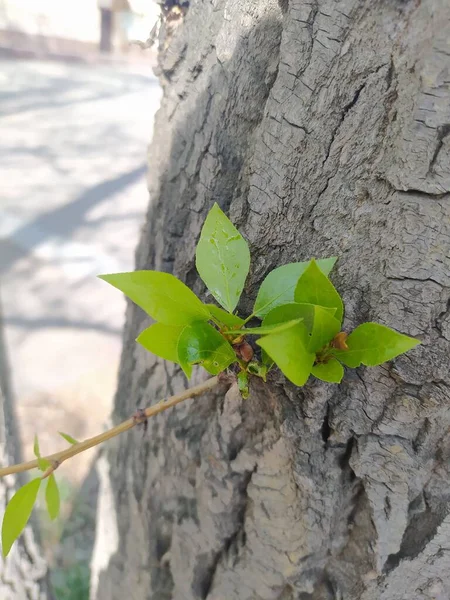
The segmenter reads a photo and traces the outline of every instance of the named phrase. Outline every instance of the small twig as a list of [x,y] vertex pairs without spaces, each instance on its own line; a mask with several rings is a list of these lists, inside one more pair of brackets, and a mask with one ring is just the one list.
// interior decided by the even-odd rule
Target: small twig
[[[48,477],[52,473],[65,461],[82,452],[98,445],[132,428],[147,419],[176,405],[186,400],[200,395],[214,388],[219,382],[219,377],[215,376],[200,384],[168,398],[165,398],[157,403],[142,410],[141,418],[137,419],[135,415],[118,425],[103,433],[73,445],[65,450],[43,457],[51,465],[43,475],[42,478]],[[30,470],[38,467],[38,460],[33,460],[0,469],[0,478],[9,474],[19,473]]]
[[[145,436],[146,431],[147,433],[148,423],[148,419],[145,414],[145,410],[141,408],[138,408],[136,412],[133,416],[132,418],[135,420],[136,424],[141,424],[145,427],[144,428],[143,432]],[[163,399],[159,402],[163,402],[166,400],[164,399]]]
[[46,470],[41,477],[42,480],[48,477],[59,467],[60,463],[58,460],[54,460],[52,463]]

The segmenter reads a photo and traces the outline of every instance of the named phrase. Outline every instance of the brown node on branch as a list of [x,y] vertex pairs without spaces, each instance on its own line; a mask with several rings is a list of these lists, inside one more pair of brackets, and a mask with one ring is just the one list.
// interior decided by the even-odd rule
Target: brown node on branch
[[144,429],[144,434],[146,433],[148,426],[148,419],[146,415],[145,410],[141,408],[138,408],[132,417],[133,420],[136,425],[141,424],[145,425],[144,426],[143,431]]
[[57,460],[53,460],[51,463],[51,464],[46,470],[41,477],[41,479],[44,479],[48,477],[59,467],[60,463],[61,462]]

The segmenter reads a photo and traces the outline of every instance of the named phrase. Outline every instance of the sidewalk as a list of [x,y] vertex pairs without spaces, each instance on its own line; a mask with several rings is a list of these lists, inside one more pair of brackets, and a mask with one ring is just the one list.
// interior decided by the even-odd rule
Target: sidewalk
[[[148,203],[146,184],[146,154],[152,131],[154,113],[159,104],[160,88],[148,65],[121,66],[47,61],[0,60],[0,112],[2,123],[2,137],[0,141],[0,180],[2,184],[0,207],[0,278],[7,340],[25,456],[31,459],[34,434],[39,434],[42,452],[53,452],[65,445],[56,432],[65,431],[80,440],[100,432],[110,412],[121,348],[121,332],[124,320],[125,302],[123,296],[95,277],[99,273],[133,270],[134,252]],[[75,482],[82,480],[92,456],[85,452],[60,473]]]

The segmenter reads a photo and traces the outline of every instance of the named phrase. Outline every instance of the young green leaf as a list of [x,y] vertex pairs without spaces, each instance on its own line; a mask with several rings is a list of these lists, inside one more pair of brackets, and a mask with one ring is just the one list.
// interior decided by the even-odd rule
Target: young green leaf
[[3,556],[6,557],[9,553],[13,543],[19,536],[27,524],[33,508],[41,482],[41,478],[36,478],[26,484],[17,490],[7,505],[3,519],[2,530],[2,548]]
[[171,274],[149,270],[105,275],[98,276],[123,292],[129,298],[157,321],[172,326],[189,324],[194,321],[210,319],[210,314],[203,304],[187,286]]
[[321,349],[332,340],[340,330],[340,322],[325,308],[314,304],[314,312],[313,323],[308,346],[308,350],[315,353]]
[[180,336],[178,343],[178,361],[189,378],[192,370],[192,365],[196,364],[200,364],[211,374],[216,375],[228,367],[232,362],[236,361],[236,354],[231,346],[218,331],[208,324],[203,322],[197,322],[186,326]]
[[136,340],[140,344],[147,350],[160,357],[166,360],[178,363],[178,341],[185,326],[172,326],[159,323],[155,323],[140,333]]
[[43,472],[45,472],[50,465],[50,462],[47,460],[42,458],[40,452],[39,444],[37,435],[35,435],[34,442],[34,446],[33,450],[38,462],[38,468]]
[[43,458],[39,458],[37,459],[38,463],[38,467],[40,471],[45,472],[51,465],[50,461],[47,460]]
[[369,366],[374,366],[382,364],[411,349],[420,344],[419,340],[410,337],[399,333],[393,329],[377,323],[368,322],[357,327],[345,340],[349,350],[333,350],[333,355],[345,365],[355,368],[362,364]]
[[265,325],[259,327],[251,328],[242,328],[238,330],[231,330],[225,331],[222,333],[229,335],[265,335],[282,331],[291,327],[296,324],[300,323],[303,319],[301,318],[296,319],[280,323]]
[[233,327],[237,326],[241,327],[244,322],[245,321],[236,315],[232,314],[217,306],[212,304],[205,304],[205,306],[209,311],[212,317],[221,324],[227,327],[233,328]]
[[256,361],[252,361],[247,364],[246,368],[248,373],[255,375],[261,378],[266,382],[266,377],[269,370],[273,365],[273,361],[269,358],[263,349],[261,351],[264,356],[262,363]]
[[56,519],[59,514],[60,508],[60,498],[59,491],[54,474],[52,473],[48,478],[46,490],[46,503],[49,516],[51,520]]
[[234,310],[240,298],[249,269],[250,263],[250,254],[247,242],[222,211],[217,204],[214,204],[209,213],[203,225],[196,251],[196,267],[201,278],[217,301],[230,313]]
[[280,332],[270,334],[262,337],[256,343],[261,346],[278,366],[285,376],[297,386],[301,386],[305,384],[310,374],[315,358],[315,354],[308,351],[307,347],[309,340],[307,331],[303,323],[300,323]]
[[73,437],[67,434],[62,432],[58,432],[60,436],[64,439],[69,443],[73,445],[79,443],[78,441],[73,438]]
[[[297,283],[300,277],[310,265],[310,261],[287,264],[272,270],[265,278],[258,292],[253,311],[253,313],[261,318],[265,317],[271,310],[278,306],[294,302],[294,294]],[[317,259],[317,264],[324,274],[328,275],[337,260],[336,257],[322,259]]]
[[340,322],[333,316],[336,311],[336,308],[329,308],[307,303],[290,303],[275,308],[267,315],[263,321],[263,326],[267,327],[272,326],[276,323],[288,322],[292,319],[301,317],[310,336],[307,348],[309,352],[316,352],[333,339],[340,329]]
[[312,367],[311,374],[320,380],[332,383],[340,383],[342,379],[344,374],[344,370],[341,364],[336,359],[332,358],[327,362],[315,365]]
[[249,395],[249,388],[248,375],[246,371],[240,371],[237,376],[238,387],[243,399],[247,399]]
[[[305,326],[308,332],[311,333],[314,324],[315,306],[314,304],[302,303],[296,303],[292,302],[284,305],[279,306],[271,310],[263,320],[263,325],[266,326],[282,323],[296,319],[302,318]],[[323,308],[326,310],[333,316],[335,312],[335,309]]]
[[313,259],[310,264],[298,281],[295,291],[294,297],[296,302],[301,303],[308,303],[336,309],[335,317],[341,324],[343,316],[343,303],[338,293],[329,279],[321,270]]
[[274,362],[264,349],[262,347],[261,352],[261,361],[266,373],[273,367],[274,363]]
[[40,452],[38,439],[37,435],[35,435],[34,442],[34,446],[33,448],[34,454],[38,459],[41,458]]

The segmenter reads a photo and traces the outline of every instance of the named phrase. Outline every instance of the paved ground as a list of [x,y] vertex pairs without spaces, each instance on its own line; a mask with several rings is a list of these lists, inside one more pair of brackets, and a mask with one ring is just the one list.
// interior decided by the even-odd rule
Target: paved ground
[[[42,451],[53,452],[65,443],[55,435],[58,430],[66,431],[76,438],[83,438],[101,431],[110,410],[119,359],[125,302],[120,294],[96,278],[96,274],[133,269],[134,250],[148,200],[145,179],[146,148],[151,136],[153,116],[160,99],[159,87],[148,66],[128,67],[83,65],[30,61],[0,61],[0,287],[6,322],[6,331],[25,454],[31,457],[34,432],[40,436]],[[90,456],[73,460],[64,473],[76,482],[85,474]]]

